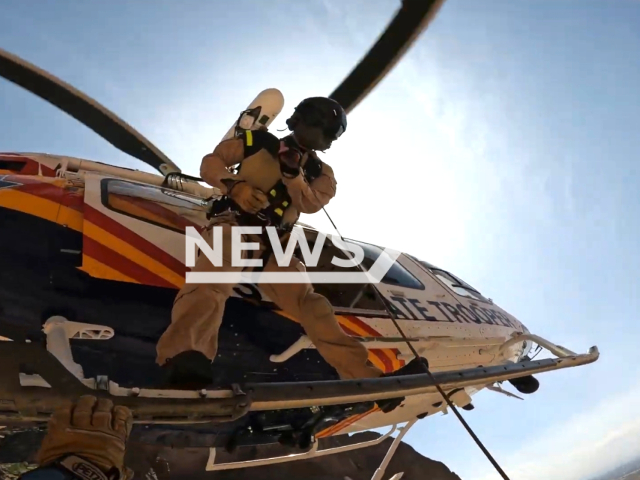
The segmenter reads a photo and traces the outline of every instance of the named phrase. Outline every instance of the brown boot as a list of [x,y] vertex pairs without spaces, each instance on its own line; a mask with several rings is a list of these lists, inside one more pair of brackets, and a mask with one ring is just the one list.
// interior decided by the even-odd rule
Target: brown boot
[[[410,375],[418,375],[427,373],[429,366],[427,358],[420,357],[419,359],[415,358],[410,362],[396,371],[389,373],[383,375],[383,378],[390,377],[394,377]],[[396,409],[405,399],[405,396],[396,398],[380,400],[376,402],[377,405],[383,413],[388,413]]]
[[175,389],[202,389],[211,386],[212,382],[212,362],[203,353],[196,351],[185,351],[169,359],[162,367],[164,374],[163,388]]
[[538,390],[540,385],[537,379],[531,375],[515,378],[508,380],[520,393],[527,394],[533,394]]

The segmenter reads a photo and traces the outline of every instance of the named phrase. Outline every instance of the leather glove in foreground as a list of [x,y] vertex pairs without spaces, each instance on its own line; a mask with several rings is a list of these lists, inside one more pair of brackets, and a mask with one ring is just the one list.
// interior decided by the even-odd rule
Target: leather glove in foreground
[[[82,470],[95,466],[110,479],[123,479],[132,477],[134,472],[124,467],[125,444],[132,429],[132,414],[128,408],[121,406],[114,406],[111,400],[89,396],[82,396],[76,404],[55,411],[48,424],[48,432],[42,443],[37,459],[40,466],[45,466],[60,462],[69,469],[69,464]],[[90,462],[91,466],[74,460],[65,463],[64,459],[71,455]],[[79,475],[82,479],[85,475]]]

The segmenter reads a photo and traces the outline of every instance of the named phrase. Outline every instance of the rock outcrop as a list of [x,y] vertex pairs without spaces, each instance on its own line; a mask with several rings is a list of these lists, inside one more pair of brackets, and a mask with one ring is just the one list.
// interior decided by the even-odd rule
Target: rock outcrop
[[[379,444],[353,451],[312,459],[295,461],[268,466],[212,472],[205,471],[210,449],[202,448],[172,449],[150,445],[130,444],[127,453],[127,464],[136,471],[136,478],[148,480],[176,480],[180,479],[199,480],[240,480],[244,478],[266,480],[370,480],[391,445],[393,439],[389,438]],[[385,480],[400,472],[404,472],[403,480],[462,480],[443,463],[424,457],[408,444],[401,443],[386,471]],[[9,462],[33,462],[33,455],[38,447],[43,433],[31,431],[11,435],[0,442],[0,463],[4,463],[0,469],[4,478],[16,478],[14,472],[22,472],[27,464],[9,466]],[[232,455],[218,450],[216,463],[261,458],[283,454],[278,445],[240,448]],[[322,449],[380,438],[376,432],[363,432],[351,436],[343,435],[322,440]]]
[[[193,480],[239,480],[244,478],[266,480],[370,480],[386,454],[393,439],[389,438],[377,445],[353,451],[322,457],[248,469],[206,472],[205,467],[210,453],[205,449],[183,449],[179,450],[159,449],[148,446],[141,447],[133,462],[140,463],[136,471],[148,470],[158,456],[163,460],[154,464],[160,480],[172,480],[182,478]],[[429,459],[417,452],[409,444],[401,443],[388,467],[384,479],[388,479],[398,472],[404,472],[403,480],[462,480],[454,473],[443,463]],[[257,448],[240,449],[232,455],[222,452],[217,452],[216,463],[220,463],[235,460],[251,460],[279,454],[276,447],[265,446]],[[321,449],[372,440],[380,436],[374,432],[364,432],[349,436],[334,437],[323,441]],[[169,465],[170,473],[165,476],[163,465],[164,461]]]

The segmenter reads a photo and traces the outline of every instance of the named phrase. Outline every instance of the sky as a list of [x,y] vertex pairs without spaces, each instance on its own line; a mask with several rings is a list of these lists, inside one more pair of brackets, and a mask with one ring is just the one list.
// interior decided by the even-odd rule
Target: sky
[[[393,71],[350,115],[346,133],[322,158],[334,168],[338,182],[337,197],[326,207],[343,235],[407,252],[455,273],[523,322],[532,332],[580,353],[597,344],[602,356],[596,364],[539,375],[541,389],[521,402],[487,391],[474,397],[476,409],[463,415],[512,479],[583,480],[638,455],[640,390],[638,361],[640,282],[640,199],[640,134],[640,3],[636,0],[448,0],[430,26]],[[272,127],[280,129],[296,104],[305,97],[330,94],[378,36],[400,3],[396,0],[242,0],[226,1],[186,0],[58,2],[6,0],[0,3],[0,46],[55,74],[110,108],[147,137],[188,173],[197,174],[202,156],[212,150],[243,109],[262,88],[278,87],[286,97],[285,109]],[[122,153],[70,117],[12,84],[0,81],[0,150],[58,153],[147,170],[144,165]],[[500,478],[451,413],[420,422],[405,438],[418,452],[445,463],[464,480],[491,480]],[[331,225],[320,213],[301,219],[331,234]]]

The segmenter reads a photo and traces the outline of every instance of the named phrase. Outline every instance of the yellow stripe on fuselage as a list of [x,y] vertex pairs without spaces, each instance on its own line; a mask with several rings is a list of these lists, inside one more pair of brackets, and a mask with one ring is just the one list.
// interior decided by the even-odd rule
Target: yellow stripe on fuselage
[[0,192],[0,206],[9,209],[17,211],[48,220],[54,222],[56,221],[61,205],[54,201],[14,189],[2,189]]
[[79,269],[96,278],[106,278],[117,281],[133,283],[141,283],[123,274],[117,270],[104,264],[93,258],[83,254],[83,265]]
[[179,288],[184,284],[184,278],[179,275],[158,261],[154,259],[122,240],[103,229],[90,222],[84,221],[84,234],[95,241],[120,254],[143,267]]

